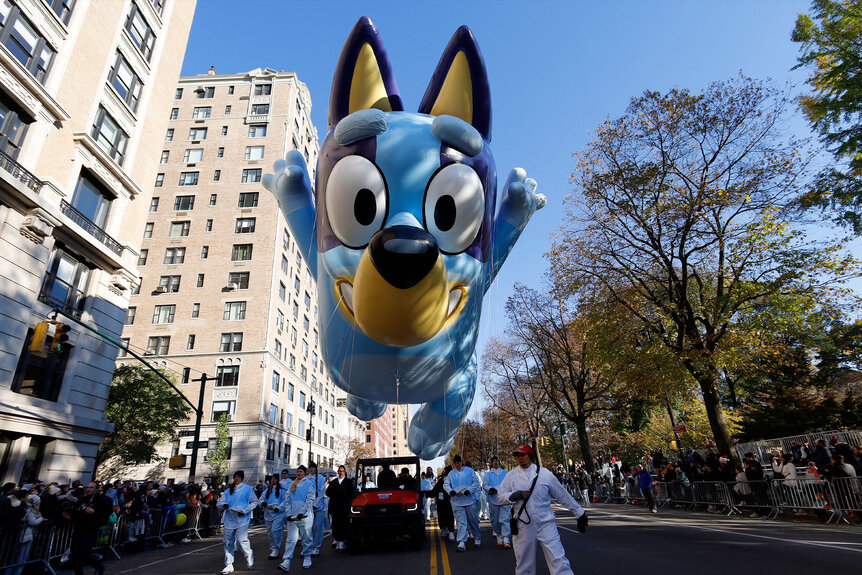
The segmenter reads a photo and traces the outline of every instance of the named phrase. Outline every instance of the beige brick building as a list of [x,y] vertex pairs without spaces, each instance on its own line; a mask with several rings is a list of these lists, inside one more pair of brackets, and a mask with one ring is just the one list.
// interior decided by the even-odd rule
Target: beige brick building
[[109,334],[119,337],[129,296],[137,281],[136,261],[170,108],[195,8],[195,0],[0,0],[0,334],[0,481],[17,481],[23,477],[47,480],[89,479],[100,440],[111,428],[103,414],[118,349],[74,324],[66,352],[54,354],[29,350],[34,328],[56,307]]
[[[247,73],[182,77],[176,87],[174,104],[170,110],[150,209],[143,231],[141,255],[137,264],[142,288],[131,299],[123,335],[132,349],[145,350],[151,362],[177,373],[182,391],[196,404],[201,373],[218,379],[207,384],[201,438],[214,445],[215,422],[223,413],[230,419],[231,469],[245,469],[247,479],[256,480],[285,467],[308,463],[309,455],[328,468],[335,462],[339,426],[335,391],[320,357],[316,287],[274,198],[259,181],[288,150],[298,149],[313,168],[318,154],[317,134],[309,116],[311,101],[308,90],[295,73],[258,68]],[[161,456],[190,455],[193,420],[179,429],[180,441],[161,450]],[[170,469],[163,462],[137,472],[156,478],[187,480],[189,456],[183,468]],[[197,479],[210,475],[203,450],[199,454]]]

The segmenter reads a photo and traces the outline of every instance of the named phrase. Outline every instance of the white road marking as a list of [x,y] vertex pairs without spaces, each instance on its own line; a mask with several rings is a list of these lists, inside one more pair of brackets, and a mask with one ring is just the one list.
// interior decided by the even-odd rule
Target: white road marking
[[[600,514],[629,519],[636,519],[649,522],[658,523],[666,526],[691,528],[720,533],[735,535],[739,537],[749,537],[789,543],[796,545],[806,545],[819,547],[823,547],[834,550],[841,550],[859,553],[862,553],[862,548],[856,548],[841,546],[847,542],[831,541],[833,542],[822,542],[783,538],[779,537],[757,534],[728,529],[723,529],[712,527],[706,527],[701,525],[676,521],[664,521],[650,517],[642,517],[634,515],[619,514],[606,511],[592,511],[593,514]],[[558,524],[558,528],[581,535],[575,530]]]

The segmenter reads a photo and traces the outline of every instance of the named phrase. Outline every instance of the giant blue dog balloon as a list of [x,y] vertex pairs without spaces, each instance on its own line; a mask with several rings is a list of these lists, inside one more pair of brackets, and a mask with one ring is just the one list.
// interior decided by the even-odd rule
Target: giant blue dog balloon
[[412,451],[426,460],[447,452],[474,399],[477,373],[476,342],[483,297],[533,213],[546,203],[522,168],[511,171],[497,210],[496,173],[491,148],[491,103],[485,65],[471,31],[462,26],[449,41],[416,114],[404,111],[384,46],[371,19],[360,18],[346,41],[334,75],[329,107],[328,130],[320,151],[314,195],[302,154],[293,150],[264,179],[264,185],[274,193],[313,275],[317,278],[323,358],[336,384],[347,393],[348,411],[366,421],[382,416],[388,403],[423,403],[411,422],[408,441]]

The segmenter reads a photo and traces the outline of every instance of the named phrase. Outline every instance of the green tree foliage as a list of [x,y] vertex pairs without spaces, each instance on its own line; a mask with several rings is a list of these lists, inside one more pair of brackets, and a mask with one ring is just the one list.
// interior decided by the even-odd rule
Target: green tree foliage
[[819,173],[809,192],[803,195],[803,205],[836,208],[836,221],[852,227],[857,235],[862,233],[862,5],[856,0],[813,0],[811,14],[799,14],[791,38],[800,45],[801,53],[797,67],[806,67],[811,73],[807,81],[813,92],[800,97],[801,106],[812,127],[840,164],[836,167],[830,166]]
[[230,429],[226,415],[223,414],[219,419],[216,426],[216,443],[213,449],[208,452],[207,457],[211,470],[211,481],[218,483],[224,482],[229,470],[229,457],[230,440],[229,433]]
[[112,458],[118,458],[123,464],[134,465],[148,462],[156,457],[156,445],[174,437],[176,426],[191,416],[192,410],[177,392],[150,370],[140,366],[122,365],[115,370],[105,412],[107,421],[114,425],[114,430],[105,437],[97,454],[97,466]]
[[549,254],[556,289],[604,294],[626,309],[638,326],[632,336],[646,335],[663,346],[675,364],[696,382],[718,450],[732,455],[730,432],[721,401],[721,367],[747,341],[745,333],[735,333],[739,315],[770,306],[780,294],[811,294],[807,301],[822,305],[834,295],[823,287],[836,282],[856,264],[837,244],[807,239],[790,221],[789,208],[798,196],[805,173],[798,143],[784,138],[780,122],[786,103],[781,93],[758,81],[742,77],[712,84],[699,93],[677,88],[665,94],[650,91],[632,100],[625,114],[598,127],[595,137],[579,155],[572,181],[575,189],[567,196],[568,214]]

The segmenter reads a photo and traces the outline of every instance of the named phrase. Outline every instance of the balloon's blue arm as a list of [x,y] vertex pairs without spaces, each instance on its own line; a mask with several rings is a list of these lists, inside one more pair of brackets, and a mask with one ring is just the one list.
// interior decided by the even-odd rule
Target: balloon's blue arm
[[300,152],[293,150],[288,152],[284,160],[277,160],[274,165],[274,174],[265,174],[262,179],[263,186],[276,197],[280,208],[287,218],[290,229],[304,259],[309,267],[312,277],[317,277],[317,258],[316,215],[311,186],[304,158]]
[[536,193],[537,184],[533,179],[527,178],[525,170],[521,168],[515,168],[510,172],[505,185],[503,199],[493,227],[492,238],[490,275],[488,279],[487,286],[491,284],[517,241],[523,230],[534,213],[545,206],[546,200],[545,195]]

